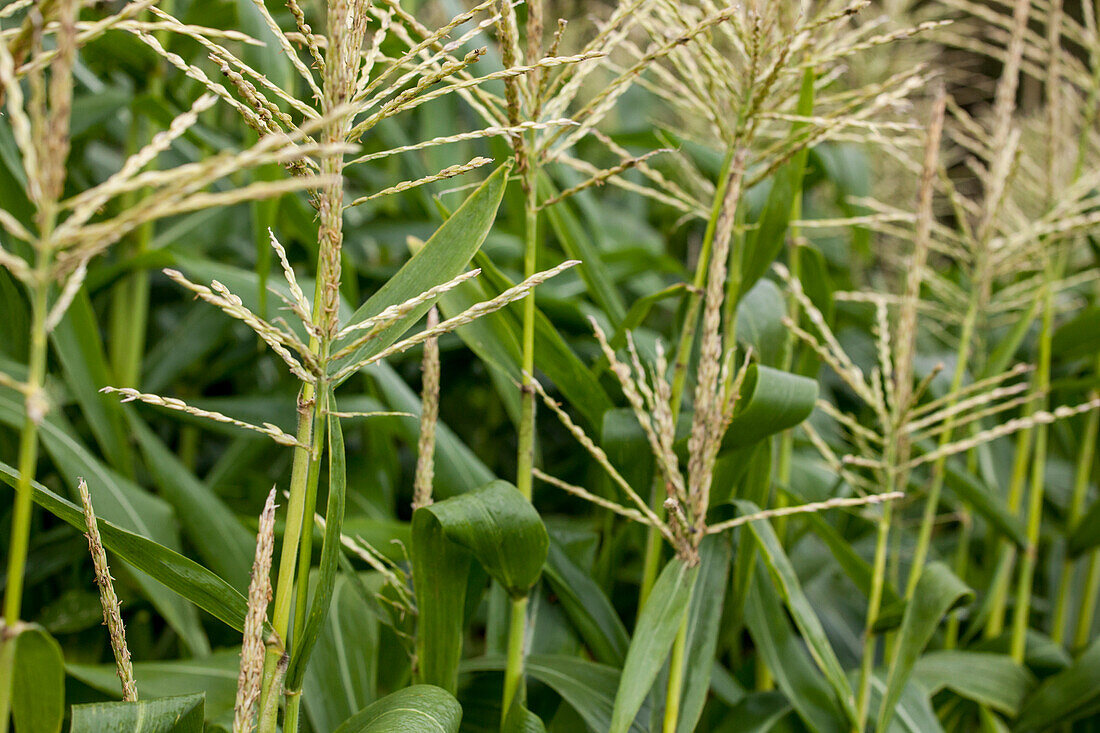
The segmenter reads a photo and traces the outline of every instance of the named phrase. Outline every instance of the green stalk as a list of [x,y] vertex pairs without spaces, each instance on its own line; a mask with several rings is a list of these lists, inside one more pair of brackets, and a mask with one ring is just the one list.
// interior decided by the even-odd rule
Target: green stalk
[[[678,417],[686,384],[687,371],[693,349],[706,278],[709,268],[715,233],[734,160],[734,149],[732,145],[726,153],[707,224],[688,300],[681,336],[674,364],[670,398],[671,413],[675,421]],[[660,555],[663,545],[658,531],[650,526],[647,531],[643,571],[639,597],[639,608],[643,607],[655,582],[660,566]],[[651,498],[652,507],[659,517],[664,515],[663,499],[659,489],[660,481],[656,479]]]
[[[1032,588],[1038,548],[1045,483],[1045,471],[1048,431],[1048,425],[1037,425],[1031,476],[1031,483],[1028,506],[1027,541],[1018,579],[1011,642],[1011,653],[1016,662],[1023,663],[1024,658]],[[1037,393],[1044,395],[1049,391],[1050,379],[1054,308],[1053,299],[1054,272],[1052,263],[1047,262],[1046,279],[1043,295],[1043,314],[1039,345],[1039,361],[1037,373]]]
[[[522,343],[521,410],[518,436],[516,487],[528,501],[532,500],[535,426],[535,394],[532,384],[534,365],[535,300],[532,296],[525,299],[523,304]],[[517,693],[524,701],[524,641],[526,634],[527,597],[512,600],[508,637],[508,647],[502,704],[502,727]],[[528,140],[520,145],[526,159],[521,179],[524,195],[525,230],[524,277],[530,277],[537,271],[538,231],[537,173],[534,158],[530,153],[534,148],[533,141]]]
[[[301,389],[298,401],[299,409],[296,438],[302,445],[294,449],[289,495],[289,501],[272,612],[272,627],[285,648],[289,649],[290,616],[294,577],[308,488],[312,449],[309,445],[313,432],[315,390],[313,384],[305,383]],[[260,733],[275,733],[278,705],[272,698],[282,693],[277,687],[281,682],[276,673],[278,664],[284,653],[269,647],[266,655],[264,677],[260,703],[262,714],[258,729]],[[316,338],[310,340],[311,351],[315,349]],[[315,312],[319,301],[315,299]],[[316,286],[321,287],[319,277]]]
[[511,607],[507,653],[507,660],[504,680],[503,697],[502,723],[506,718],[518,694],[520,703],[524,701],[523,688],[524,664],[524,647],[528,601],[527,597],[511,599]]
[[[1094,410],[1087,415],[1085,429],[1082,435],[1080,451],[1076,467],[1074,487],[1069,514],[1067,518],[1067,534],[1075,528],[1084,512],[1089,482],[1095,456],[1095,448],[1100,428],[1100,413]],[[1077,563],[1073,560],[1067,557],[1063,560],[1061,576],[1058,588],[1051,637],[1057,643],[1062,645],[1065,640],[1071,587]],[[1098,357],[1094,371],[1100,375],[1100,359]],[[1082,604],[1095,601],[1082,597]],[[1094,390],[1089,397],[1094,398],[1099,394]],[[1094,556],[1095,552],[1089,554]]]
[[1080,650],[1085,648],[1089,642],[1098,599],[1100,595],[1100,552],[1095,550],[1090,553],[1085,586],[1081,598],[1081,604],[1077,620],[1076,632],[1074,638],[1074,650]]
[[[1002,537],[998,541],[997,563],[990,592],[992,598],[991,611],[983,632],[984,638],[991,639],[1000,636],[1003,631],[1007,602],[1008,588],[1011,581],[1011,571],[1016,559],[1016,547]],[[1027,476],[1028,461],[1031,453],[1032,437],[1032,429],[1026,428],[1019,433],[1016,443],[1013,469],[1010,480],[1008,500],[1008,510],[1014,516],[1018,516],[1023,497],[1023,486]],[[1033,403],[1029,403],[1026,414],[1034,413]]]
[[887,550],[890,528],[892,520],[892,502],[886,502],[883,506],[883,514],[878,527],[873,564],[873,574],[864,631],[863,647],[861,659],[856,709],[857,709],[858,730],[863,730],[867,717],[870,701],[870,693],[875,654],[877,645],[874,630],[880,611],[886,570]]
[[[7,731],[10,711],[12,687],[14,680],[14,658],[16,637],[13,630],[19,622],[32,516],[33,481],[35,477],[38,454],[38,433],[40,420],[28,411],[24,419],[20,434],[18,461],[19,478],[17,482],[9,545],[6,589],[4,599],[4,624],[0,632],[0,718],[0,730]],[[47,350],[47,336],[45,324],[48,313],[48,286],[45,275],[50,265],[51,256],[48,246],[44,246],[40,258],[32,306],[32,325],[27,386],[29,399],[39,399],[44,381]]]

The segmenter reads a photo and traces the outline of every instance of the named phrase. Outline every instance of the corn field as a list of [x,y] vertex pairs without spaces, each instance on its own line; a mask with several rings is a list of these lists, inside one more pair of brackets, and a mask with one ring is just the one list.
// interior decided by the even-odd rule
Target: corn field
[[870,733],[1100,731],[1100,2],[1092,0],[366,0],[0,0],[0,632],[0,733],[258,731],[262,733]]

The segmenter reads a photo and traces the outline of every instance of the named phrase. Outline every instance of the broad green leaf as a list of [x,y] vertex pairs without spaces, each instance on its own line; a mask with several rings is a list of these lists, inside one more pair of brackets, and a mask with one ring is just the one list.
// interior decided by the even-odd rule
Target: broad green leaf
[[611,603],[597,583],[571,560],[556,542],[552,541],[543,573],[545,579],[559,600],[566,615],[587,647],[597,661],[620,667],[625,657],[630,642],[625,628]]
[[852,729],[834,691],[815,664],[797,634],[783,608],[781,599],[773,584],[762,577],[766,572],[760,559],[748,586],[745,603],[745,622],[753,641],[756,653],[760,655],[774,678],[777,687],[784,692],[788,701],[808,728],[816,733],[844,733]]
[[365,604],[356,589],[354,576],[341,574],[334,587],[329,613],[313,651],[303,679],[302,692],[306,715],[314,731],[334,730],[344,721],[376,699],[378,664],[391,664],[378,652],[379,634],[377,620]]
[[[578,271],[585,284],[589,295],[617,328],[626,315],[626,308],[614,280],[605,263],[596,244],[591,241],[584,224],[573,212],[569,201],[565,200],[548,207],[543,211],[560,245],[568,256],[581,261]],[[539,179],[538,187],[544,200],[557,194],[549,177],[544,176]]]
[[547,556],[549,543],[547,532],[537,512],[527,499],[509,482],[497,480],[477,490],[418,509],[414,514],[413,525],[414,544],[419,528],[429,521],[440,524],[447,539],[469,551],[489,574],[514,598],[524,597],[537,580]]
[[1071,556],[1077,557],[1100,544],[1100,499],[1097,499],[1088,509],[1084,515],[1078,522],[1076,526],[1072,528],[1068,539],[1067,550]]
[[1014,717],[1017,713],[1026,695],[1036,684],[1035,677],[1008,655],[966,650],[938,650],[923,654],[916,662],[913,668],[913,679],[933,695],[946,688],[960,696]]
[[[104,519],[99,519],[99,528],[105,547],[136,569],[144,572],[164,586],[238,631],[242,631],[247,605],[245,597],[217,575],[193,561],[154,541],[123,529]],[[85,529],[84,517],[81,509],[38,483],[33,481],[34,502],[80,531]],[[18,471],[0,462],[0,479],[14,488],[18,479]]]
[[541,520],[533,507],[513,485],[497,480],[479,489],[415,510],[412,522],[412,562],[418,609],[417,644],[420,680],[451,691],[457,689],[457,674],[466,610],[467,583],[473,558],[514,597],[524,596],[538,578],[547,555],[549,540]]
[[708,695],[713,665],[706,662],[715,658],[728,583],[732,556],[731,544],[725,536],[711,536],[704,539],[700,545],[700,564],[699,575],[693,588],[689,610],[686,658],[692,661],[685,665],[680,713],[677,729],[680,733],[690,733],[695,730]]
[[886,689],[878,715],[878,730],[886,731],[903,690],[907,684],[917,659],[928,643],[944,616],[952,609],[973,599],[974,593],[941,562],[932,562],[923,569],[916,587],[906,607],[889,671]]
[[[174,513],[170,505],[104,465],[77,439],[61,414],[54,412],[39,425],[40,440],[61,474],[69,479],[67,483],[75,493],[78,477],[86,478],[97,516],[164,547],[170,551],[178,551],[180,547]],[[160,587],[158,572],[134,565],[141,572],[133,574],[135,581],[165,619],[183,638],[194,654],[209,653],[209,644],[193,607],[184,600]],[[0,388],[0,421],[13,426],[21,425],[23,417],[23,402],[10,390]],[[84,530],[83,517],[81,512],[76,528]]]
[[204,695],[200,694],[127,702],[95,703],[72,706],[72,733],[202,733],[204,721]]
[[[562,337],[551,321],[536,306],[535,313],[535,358],[539,368],[579,412],[594,425],[598,425],[603,414],[614,406],[598,380]],[[498,268],[484,252],[478,252],[475,256],[475,262],[482,270],[482,277],[495,291],[502,292],[515,284]],[[513,317],[508,322],[512,325],[511,330],[517,340],[521,332],[519,319],[523,303],[514,303],[505,310]],[[517,359],[513,365],[518,375],[520,363]]]
[[524,706],[518,694],[513,699],[511,706],[501,725],[501,733],[546,733],[545,726],[540,718]]
[[161,494],[174,505],[184,530],[206,565],[239,589],[247,589],[256,541],[217,494],[188,470],[134,411],[128,410],[126,414],[128,424],[142,452],[151,477],[160,489]]
[[[811,512],[801,517],[829,549],[831,554],[842,570],[864,595],[869,596],[873,578],[873,571],[869,563],[865,560],[853,549],[851,544],[819,513]],[[901,599],[892,583],[887,577],[882,586],[882,608],[887,608],[900,604]],[[896,616],[891,627],[900,622],[900,616]]]
[[721,726],[715,729],[715,733],[766,733],[776,727],[779,722],[789,714],[793,709],[786,696],[776,690],[765,692],[755,692],[748,695],[729,712]]
[[[219,649],[208,656],[185,659],[135,662],[132,666],[141,699],[165,698],[202,692],[205,696],[204,713],[209,722],[233,710],[239,673],[240,648]],[[65,667],[69,675],[92,688],[115,697],[121,697],[121,687],[114,662],[94,665],[70,664]]]
[[8,642],[15,645],[14,675],[12,680],[11,717],[16,731],[31,733],[56,733],[60,731],[64,716],[65,684],[64,662],[61,648],[57,641],[39,626],[29,626]]
[[736,328],[737,340],[742,344],[751,346],[761,363],[771,367],[779,368],[788,331],[783,322],[787,312],[787,306],[779,287],[771,280],[761,279],[749,290],[738,304]]
[[[594,733],[602,733],[610,729],[614,700],[620,677],[620,669],[573,656],[550,654],[536,654],[526,658],[525,671],[528,676],[550,687],[570,706],[575,710]],[[501,655],[464,660],[461,666],[462,672],[491,671],[504,671],[507,660]],[[648,699],[630,729],[631,733],[643,733],[645,727],[640,723],[649,717]]]
[[210,355],[224,336],[229,323],[222,312],[201,301],[192,305],[156,343],[151,346],[145,357],[144,372],[141,387],[144,392],[161,393],[187,370]]
[[1062,359],[1071,359],[1088,356],[1092,356],[1100,350],[1100,306],[1094,306],[1080,311],[1077,315],[1062,325],[1055,331],[1051,345],[1052,352]]
[[[632,304],[622,322],[608,341],[615,350],[627,346],[627,333],[640,327],[643,323],[654,306],[661,301],[679,296],[687,291],[687,284],[682,282],[674,284],[655,292],[637,299]],[[601,357],[598,363],[600,372],[607,367],[606,357]]]
[[[492,481],[495,477],[480,459],[441,421],[436,427],[436,464],[435,493],[438,498],[466,492]],[[366,370],[382,394],[388,409],[410,413],[419,417],[421,406],[421,399],[389,364],[377,362]],[[375,422],[382,420],[391,420],[395,430],[410,445],[416,445],[419,432],[418,420],[403,418],[377,418]]]
[[[930,702],[930,694],[914,681],[910,680],[896,703],[893,718],[886,733],[943,733],[943,728]],[[872,675],[871,693],[869,703],[871,710],[880,704],[886,687],[881,675],[877,674]]]
[[[769,575],[783,599],[814,660],[833,688],[850,720],[854,722],[858,719],[853,694],[844,672],[812,606],[802,590],[796,574],[773,528],[767,519],[748,522],[748,527],[757,541],[763,561],[770,571]],[[759,507],[750,501],[735,501],[739,512],[745,515],[759,513]]]
[[299,691],[306,667],[323,625],[329,614],[339,562],[346,493],[346,457],[340,419],[333,414],[336,410],[336,403],[330,391],[325,397],[327,407],[327,419],[329,486],[325,518],[325,528],[317,586],[313,593],[308,615],[300,638],[295,640],[290,664],[286,674],[286,688],[291,691]]
[[1021,520],[1009,510],[1004,500],[988,488],[973,474],[960,470],[949,462],[945,466],[945,486],[965,502],[1009,539],[1021,547],[1026,546],[1026,535]]
[[1013,729],[1019,733],[1045,729],[1056,724],[1067,724],[1095,708],[1100,698],[1100,639],[1097,639],[1066,669],[1044,680],[1025,701]]
[[661,572],[640,614],[623,667],[623,671],[616,694],[609,733],[624,733],[628,731],[667,658],[689,603],[699,566],[689,567],[678,558],[672,558]]
[[91,302],[83,289],[73,300],[64,317],[49,336],[62,367],[66,384],[79,404],[98,445],[112,466],[132,476],[132,451],[128,442],[120,404],[115,396],[100,393],[98,389],[113,383],[103,349]]
[[421,684],[404,688],[377,701],[350,718],[336,729],[336,733],[457,733],[462,717],[462,708],[452,694],[438,687]]
[[804,377],[754,363],[749,367],[743,383],[735,414],[723,438],[722,450],[727,451],[747,446],[768,436],[796,426],[808,417],[813,410],[818,395],[818,387],[815,381]]
[[[349,325],[360,322],[379,313],[386,307],[406,301],[437,285],[447,282],[460,274],[480,247],[493,223],[504,191],[510,164],[506,163],[494,172],[439,228],[416,254],[351,316]],[[334,372],[379,352],[396,341],[431,308],[433,302],[425,302],[352,353],[332,365]]]
[[[795,200],[802,195],[802,185],[805,172],[808,149],[803,147],[772,175],[771,188],[766,203],[755,228],[746,235],[742,253],[738,300],[762,277],[782,250]],[[809,67],[804,73],[796,114],[810,116],[814,106],[814,72]],[[797,122],[792,126],[795,131],[805,126],[805,122]]]
[[[514,385],[521,380],[521,353],[517,323],[509,312],[504,310],[487,314],[459,328],[455,332],[467,347],[491,370],[499,398],[504,404],[513,420],[518,422],[520,409],[519,392]],[[443,318],[451,318],[479,302],[485,301],[493,297],[483,283],[473,280],[464,283],[440,297],[439,306]]]

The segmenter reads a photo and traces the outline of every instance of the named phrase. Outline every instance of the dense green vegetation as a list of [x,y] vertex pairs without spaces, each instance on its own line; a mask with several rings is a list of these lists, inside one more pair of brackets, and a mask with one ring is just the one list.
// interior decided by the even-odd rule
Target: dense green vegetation
[[629,0],[579,3],[436,0],[7,0],[0,9],[0,531],[5,563],[0,651],[0,730],[39,733],[127,730],[650,732],[1089,731],[1100,725],[1100,459],[1100,245],[1100,10],[1089,0],[742,0]]

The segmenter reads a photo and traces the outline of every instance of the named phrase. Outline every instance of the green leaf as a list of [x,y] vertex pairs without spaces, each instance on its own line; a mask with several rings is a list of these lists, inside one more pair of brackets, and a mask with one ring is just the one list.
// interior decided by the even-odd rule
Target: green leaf
[[1089,508],[1084,515],[1071,530],[1067,545],[1067,552],[1073,557],[1078,557],[1096,546],[1100,545],[1100,499],[1097,499]]
[[71,733],[202,733],[204,720],[204,694],[198,694],[129,702],[94,703],[73,706]]
[[6,642],[14,644],[14,673],[12,681],[11,715],[16,731],[31,733],[55,733],[61,730],[65,709],[64,661],[61,648],[57,641],[40,626],[26,626],[15,638]]
[[1026,731],[1041,730],[1056,724],[1066,724],[1094,709],[1100,699],[1100,639],[1097,639],[1066,669],[1044,680],[1025,701],[1013,730],[1022,733]]
[[359,594],[352,575],[342,574],[335,584],[327,618],[312,653],[302,684],[303,706],[313,731],[334,731],[341,723],[376,699],[378,664],[395,664],[379,654],[379,637],[378,622]]
[[1024,667],[1015,662],[1009,655],[964,650],[939,650],[926,653],[917,660],[913,668],[913,678],[933,696],[945,688],[960,696],[1004,713],[1011,717],[1016,715],[1026,695],[1036,684],[1035,677]]
[[[38,427],[41,442],[60,473],[69,479],[67,483],[74,492],[78,477],[86,477],[97,516],[144,537],[172,551],[178,550],[180,546],[174,513],[170,505],[104,465],[74,436],[74,432],[59,412],[51,413]],[[142,591],[195,654],[209,653],[209,643],[193,608],[183,599],[162,589],[157,572],[134,565],[143,572],[134,574],[134,579]],[[13,426],[21,425],[23,417],[23,403],[10,389],[0,389],[0,420]],[[84,531],[82,512],[75,526]]]
[[114,396],[100,393],[98,389],[113,383],[103,349],[91,302],[83,289],[73,300],[64,317],[49,336],[63,370],[66,384],[79,404],[97,443],[108,461],[117,469],[132,474],[132,452],[128,443],[120,403]]
[[745,604],[745,622],[753,641],[756,651],[763,659],[779,688],[806,726],[816,733],[845,733],[851,729],[834,691],[816,666],[793,628],[775,587],[764,578],[763,560],[759,560],[747,589]]
[[[535,358],[539,368],[572,404],[594,425],[599,425],[603,414],[612,408],[613,404],[598,380],[562,337],[551,321],[536,306],[535,311]],[[502,292],[515,284],[496,266],[484,252],[478,252],[474,260],[482,270],[482,277],[493,289]],[[518,341],[520,330],[518,318],[524,304],[514,303],[505,310],[513,317],[509,320],[511,333]],[[516,355],[511,376],[518,379],[520,363]]]
[[810,415],[817,399],[818,389],[816,381],[794,374],[758,364],[751,364],[743,382],[737,410],[723,438],[722,451],[728,451],[747,446],[769,436],[798,425]]
[[774,729],[778,723],[793,710],[785,695],[776,691],[750,693],[726,715],[723,724],[715,729],[715,733],[766,733]]
[[[133,567],[144,572],[164,586],[238,631],[242,631],[247,605],[246,598],[220,577],[195,562],[152,540],[125,530],[105,519],[99,519],[99,528],[105,547]],[[80,531],[85,529],[84,516],[80,508],[47,489],[37,482],[32,482],[34,502]],[[6,464],[0,462],[0,480],[15,488],[19,473]]]
[[623,671],[615,698],[610,733],[627,733],[666,660],[688,606],[699,566],[689,567],[678,558],[673,558],[664,568],[654,585],[645,605],[641,611],[623,667]]
[[213,570],[239,589],[247,589],[256,541],[217,494],[188,470],[134,411],[128,409],[126,416],[132,435],[136,438],[152,479],[160,489],[162,495],[175,506],[184,530],[204,562]]
[[1026,534],[1022,522],[1014,513],[1010,512],[1004,500],[988,488],[979,478],[968,472],[960,471],[949,462],[945,465],[945,485],[1008,538],[1022,548],[1027,544]]
[[1071,359],[1095,355],[1100,349],[1100,306],[1094,306],[1080,311],[1076,316],[1061,326],[1055,331],[1051,344],[1052,352],[1062,359]]
[[[864,595],[869,597],[873,578],[873,570],[868,562],[861,557],[841,534],[817,512],[809,512],[802,517],[811,529],[828,548],[842,570]],[[887,577],[882,585],[882,605],[884,609],[899,605],[903,602],[892,583]],[[900,614],[896,614],[891,628],[900,621]],[[803,499],[792,494],[800,501]],[[877,624],[875,630],[880,630]]]
[[324,534],[317,587],[314,591],[308,615],[300,638],[295,641],[290,664],[286,674],[286,686],[291,692],[299,690],[311,654],[325,620],[328,616],[336,577],[338,571],[346,493],[346,458],[340,419],[333,414],[336,410],[336,403],[330,390],[324,397],[327,405],[327,418],[329,485]]
[[597,583],[571,560],[556,542],[551,542],[543,574],[551,589],[558,598],[564,612],[597,661],[616,666],[621,666],[629,645],[629,638],[626,629],[611,603]]
[[784,345],[789,330],[782,324],[787,312],[787,306],[779,287],[771,280],[761,279],[749,290],[738,304],[736,327],[737,341],[744,345],[751,346],[761,363],[773,367],[779,367],[782,359]]
[[[468,492],[493,480],[495,476],[468,446],[463,443],[448,426],[441,422],[436,427],[436,466],[435,491],[437,498]],[[378,362],[368,368],[368,372],[381,392],[389,410],[408,412],[419,417],[421,406],[420,396],[412,391],[399,374],[389,364]],[[416,445],[419,434],[419,421],[406,418],[396,417],[392,418],[375,418],[375,424],[383,420],[391,421],[396,432],[411,445]]]
[[[793,155],[790,160],[778,169],[772,177],[771,190],[756,226],[746,237],[742,254],[738,300],[762,277],[782,250],[794,203],[801,196],[808,149],[804,147]],[[814,103],[814,71],[808,68],[804,73],[796,114],[807,116],[812,114]],[[791,127],[796,131],[805,126],[805,122],[796,122]]]
[[903,617],[892,664],[889,671],[886,690],[878,715],[878,730],[885,731],[894,714],[895,708],[912,672],[913,667],[921,653],[928,644],[940,622],[949,611],[972,600],[975,594],[942,563],[933,561],[923,569],[916,587],[908,603]]
[[[573,656],[552,654],[538,654],[527,657],[524,670],[528,676],[551,688],[570,706],[575,710],[594,733],[603,733],[610,729],[614,700],[620,677],[620,669]],[[507,661],[502,655],[464,660],[461,666],[462,672],[493,671],[504,671]],[[649,704],[643,704],[643,708],[630,729],[631,733],[644,733],[645,729],[641,722],[649,717]]]
[[[240,647],[221,649],[207,656],[176,660],[138,661],[133,664],[135,677],[141,697],[151,699],[178,696],[201,692],[205,694],[204,712],[208,722],[233,711],[239,673]],[[69,675],[92,688],[117,698],[123,693],[114,662],[94,665],[70,664],[65,667]]]
[[467,583],[471,560],[475,559],[512,597],[523,597],[537,580],[547,555],[549,542],[544,525],[530,502],[511,484],[497,479],[481,488],[416,510],[412,522],[412,562],[418,609],[417,649],[421,681],[452,691],[457,688],[457,671],[462,645]]
[[393,693],[372,704],[347,720],[337,729],[337,733],[458,733],[462,715],[461,707],[453,695],[438,687],[427,685],[413,685]]
[[680,712],[677,730],[681,733],[690,733],[695,730],[708,695],[713,667],[708,661],[715,659],[732,557],[731,543],[725,536],[713,535],[701,541],[699,576],[693,588],[689,612],[686,656],[691,662],[685,666]]
[[[581,261],[578,271],[585,284],[589,295],[616,327],[624,320],[626,309],[613,277],[604,262],[597,246],[591,240],[581,220],[573,213],[570,203],[567,199],[548,207],[543,210],[561,247],[569,257]],[[548,176],[541,176],[538,187],[543,198],[548,199],[557,194]]]
[[[417,253],[364,304],[352,315],[348,325],[358,323],[379,313],[385,308],[408,300],[435,286],[446,282],[461,274],[483,242],[492,225],[503,194],[511,164],[505,162],[446,220]],[[376,354],[396,341],[432,307],[430,300],[410,311],[407,315],[347,356],[331,365],[334,373],[349,365]],[[336,343],[333,348],[337,351],[342,344]]]
[[473,555],[491,577],[498,581],[513,598],[524,597],[538,579],[548,554],[549,540],[545,527],[536,510],[518,490],[508,482],[496,480],[475,491],[421,508],[414,513],[413,524],[414,543],[420,525],[433,521],[440,524],[447,539],[463,547]]
[[[846,676],[811,604],[801,589],[797,576],[773,528],[767,519],[751,521],[747,526],[756,538],[763,559],[769,570],[769,574],[777,590],[781,595],[815,662],[834,690],[850,720],[854,723],[857,719],[854,697]],[[751,502],[740,500],[734,502],[739,512],[745,515],[759,513],[759,507]]]

